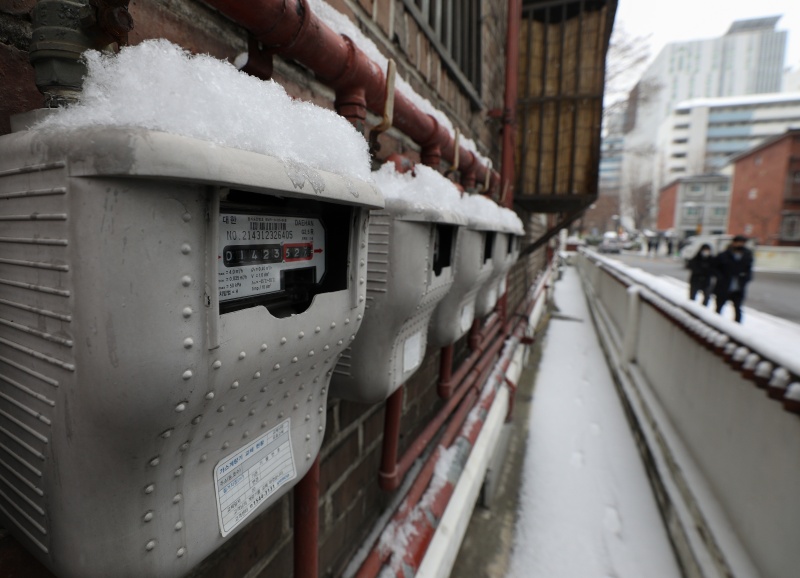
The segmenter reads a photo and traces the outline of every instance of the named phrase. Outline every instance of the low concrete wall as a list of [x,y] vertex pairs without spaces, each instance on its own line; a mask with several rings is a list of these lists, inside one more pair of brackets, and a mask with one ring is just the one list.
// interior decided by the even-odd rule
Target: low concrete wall
[[[784,408],[785,399],[769,399],[750,371],[746,371],[712,342],[734,343],[729,335],[693,316],[689,310],[634,279],[605,259],[583,253],[576,260],[599,332],[650,471],[665,520],[687,576],[747,576],[773,578],[796,576],[800,567],[800,451],[800,418]],[[769,351],[757,351],[761,359],[769,359]],[[789,367],[790,382],[799,378]]]
[[758,269],[765,270],[788,271],[795,271],[800,272],[800,247],[780,247],[758,246],[755,251],[755,264]]

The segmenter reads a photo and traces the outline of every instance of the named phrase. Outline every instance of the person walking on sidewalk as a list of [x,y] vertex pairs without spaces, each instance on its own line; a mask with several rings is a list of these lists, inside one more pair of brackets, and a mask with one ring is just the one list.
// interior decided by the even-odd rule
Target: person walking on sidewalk
[[719,314],[726,302],[731,300],[735,313],[735,321],[741,324],[742,316],[742,305],[745,297],[746,285],[751,280],[753,259],[752,252],[744,246],[748,238],[738,234],[725,251],[719,254],[714,261],[714,272],[716,279],[715,292],[716,310]]
[[714,259],[711,253],[711,248],[709,244],[703,244],[695,256],[689,261],[688,266],[691,272],[689,283],[690,287],[689,294],[689,300],[694,301],[698,292],[702,292],[703,296],[703,306],[707,306],[710,300],[711,294],[711,287],[714,275]]

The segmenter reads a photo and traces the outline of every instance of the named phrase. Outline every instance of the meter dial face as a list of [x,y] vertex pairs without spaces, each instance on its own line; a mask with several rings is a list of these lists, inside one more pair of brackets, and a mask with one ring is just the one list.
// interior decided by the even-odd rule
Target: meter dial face
[[275,293],[285,290],[285,272],[300,269],[306,269],[317,283],[325,274],[325,231],[319,219],[294,216],[279,216],[223,213],[219,215],[218,270],[219,302],[223,302],[242,298]]

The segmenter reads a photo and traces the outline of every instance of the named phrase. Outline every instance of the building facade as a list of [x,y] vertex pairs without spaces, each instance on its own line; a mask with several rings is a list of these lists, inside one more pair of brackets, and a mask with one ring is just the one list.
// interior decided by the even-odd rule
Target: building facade
[[724,175],[711,174],[677,179],[664,187],[659,191],[657,227],[660,231],[672,231],[680,240],[699,234],[721,234],[726,231],[728,223],[728,206],[730,198],[730,178]]
[[760,245],[774,245],[800,246],[800,129],[794,129],[772,138],[738,156],[733,160],[734,170],[730,208],[730,218],[727,231],[732,234],[742,234],[756,239]]
[[776,29],[779,17],[735,21],[725,35],[717,38],[671,43],[665,46],[645,72],[629,95],[625,127],[625,152],[622,165],[623,204],[628,215],[631,211],[631,192],[642,186],[649,187],[655,196],[662,184],[670,181],[670,176],[657,183],[658,135],[663,122],[672,112],[675,106],[688,99],[724,97],[779,92],[781,87],[787,37],[787,32]]
[[659,135],[655,171],[655,182],[659,187],[673,179],[722,170],[732,157],[755,146],[764,140],[783,133],[788,129],[800,127],[800,92],[733,97],[689,100],[679,104],[663,123]]

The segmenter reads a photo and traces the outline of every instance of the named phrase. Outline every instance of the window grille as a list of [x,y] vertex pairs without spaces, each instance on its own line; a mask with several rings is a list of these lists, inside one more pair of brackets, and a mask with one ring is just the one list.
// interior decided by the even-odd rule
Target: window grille
[[404,0],[405,9],[414,19],[440,57],[444,66],[468,96],[474,108],[478,109],[482,107],[480,95],[481,85],[481,25],[482,17],[481,0]]

